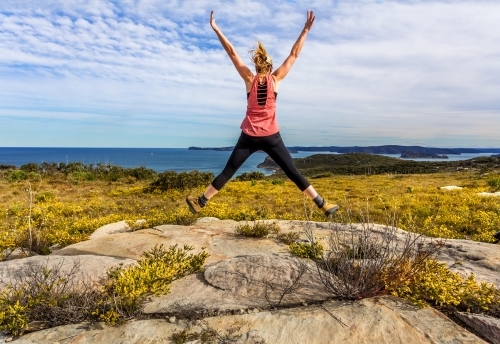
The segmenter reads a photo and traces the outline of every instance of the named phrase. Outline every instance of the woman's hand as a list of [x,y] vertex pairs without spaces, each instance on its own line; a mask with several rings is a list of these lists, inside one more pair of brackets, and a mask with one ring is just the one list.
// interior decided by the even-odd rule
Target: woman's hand
[[304,28],[304,30],[309,31],[311,28],[314,22],[315,18],[313,11],[307,11],[307,19]]
[[210,14],[210,24],[214,31],[218,30],[218,28],[215,22],[215,18],[213,16],[214,11],[212,10]]

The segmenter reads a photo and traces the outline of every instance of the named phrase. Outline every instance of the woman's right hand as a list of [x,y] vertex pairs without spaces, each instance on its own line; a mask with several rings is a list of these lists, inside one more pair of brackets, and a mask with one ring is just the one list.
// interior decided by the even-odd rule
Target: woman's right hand
[[311,28],[314,22],[315,18],[313,11],[307,11],[307,19],[304,28],[304,30],[309,31]]
[[215,18],[213,16],[214,11],[212,10],[210,14],[210,24],[214,31],[216,31],[218,28],[215,22]]

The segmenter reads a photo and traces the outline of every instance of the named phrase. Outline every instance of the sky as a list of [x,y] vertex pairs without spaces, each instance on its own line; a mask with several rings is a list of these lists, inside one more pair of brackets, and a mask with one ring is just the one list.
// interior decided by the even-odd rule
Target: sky
[[314,10],[316,19],[299,58],[280,86],[277,109],[280,131],[287,146],[417,145],[440,147],[500,147],[500,1],[427,1],[227,0],[129,0],[117,1],[95,0],[0,0],[0,147],[217,147],[234,145],[240,133],[239,127],[246,111],[245,86],[209,25],[210,10],[214,10],[217,24],[252,70],[249,52],[260,39],[272,57],[276,69],[287,57],[305,22],[307,10]]

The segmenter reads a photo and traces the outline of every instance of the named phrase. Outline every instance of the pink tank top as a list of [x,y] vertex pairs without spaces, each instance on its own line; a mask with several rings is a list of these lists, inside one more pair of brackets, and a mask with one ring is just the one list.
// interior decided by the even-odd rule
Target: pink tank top
[[259,137],[272,135],[277,133],[279,130],[278,124],[276,118],[276,98],[274,92],[273,80],[271,75],[266,75],[267,87],[267,98],[265,106],[258,106],[257,95],[257,88],[259,77],[255,76],[248,99],[246,115],[240,127],[244,133],[250,136],[254,136]]

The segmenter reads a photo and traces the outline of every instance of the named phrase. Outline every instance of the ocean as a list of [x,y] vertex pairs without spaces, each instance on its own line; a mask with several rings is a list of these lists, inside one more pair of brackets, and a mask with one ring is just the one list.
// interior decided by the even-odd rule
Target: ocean
[[[217,174],[222,171],[231,153],[227,151],[191,150],[184,148],[58,148],[26,147],[1,147],[0,152],[0,164],[19,166],[29,163],[56,162],[56,163],[81,162],[88,165],[100,163],[116,165],[124,167],[137,167],[144,166],[159,172],[173,170],[177,172],[197,170]],[[257,168],[257,165],[264,161],[266,153],[255,153],[245,162],[238,172],[238,174],[245,172],[260,171],[270,175],[271,171]],[[491,153],[477,154],[464,153],[460,155],[449,155],[449,159],[411,159],[418,161],[447,161],[471,159],[480,156],[491,156]],[[293,158],[301,158],[316,154],[324,154],[328,152],[300,152],[291,154]],[[397,158],[400,156],[393,154],[388,156]]]

